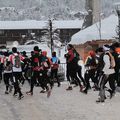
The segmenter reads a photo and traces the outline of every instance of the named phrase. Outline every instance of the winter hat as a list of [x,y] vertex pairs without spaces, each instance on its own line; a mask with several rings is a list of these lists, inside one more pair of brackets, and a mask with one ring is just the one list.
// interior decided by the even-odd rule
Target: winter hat
[[116,43],[113,43],[110,47],[111,50],[115,51],[116,48],[120,47],[120,44],[118,42],[114,42]]
[[115,49],[115,52],[120,53],[120,48],[119,47]]
[[72,44],[68,44],[67,47],[68,50],[74,48]]
[[4,56],[9,56],[9,53],[8,52],[4,52]]
[[31,56],[35,55],[34,54],[34,51],[31,51]]
[[45,56],[47,56],[47,51],[42,51],[42,55]]
[[17,48],[15,47],[13,47],[12,50],[13,53],[17,53]]
[[26,55],[26,51],[23,51],[22,54],[25,55]]
[[39,47],[37,46],[35,46],[34,49],[34,51],[39,51]]
[[52,56],[55,57],[56,57],[56,52],[52,52]]
[[119,47],[120,47],[120,43],[116,42],[111,45],[111,46],[116,47],[114,48]]
[[89,50],[89,55],[93,57],[95,56],[95,53],[92,49],[90,52]]
[[103,45],[104,52],[105,51],[109,51],[110,50],[110,46],[108,45]]

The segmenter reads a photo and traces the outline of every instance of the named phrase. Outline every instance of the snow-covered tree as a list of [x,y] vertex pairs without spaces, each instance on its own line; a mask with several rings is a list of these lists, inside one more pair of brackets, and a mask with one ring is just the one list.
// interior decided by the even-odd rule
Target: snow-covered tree
[[[85,1],[87,0],[1,0],[0,3],[0,14],[2,20],[20,20],[29,19],[44,20],[48,19],[50,16],[50,18],[54,17],[56,19],[67,19],[74,19],[78,18],[82,19],[81,12],[85,12]],[[113,3],[118,2],[120,1],[118,0],[101,0],[102,4],[102,11],[107,17],[110,13],[111,14],[112,9],[114,8]],[[7,11],[1,10],[2,7],[14,7],[15,9],[15,11],[11,10]]]

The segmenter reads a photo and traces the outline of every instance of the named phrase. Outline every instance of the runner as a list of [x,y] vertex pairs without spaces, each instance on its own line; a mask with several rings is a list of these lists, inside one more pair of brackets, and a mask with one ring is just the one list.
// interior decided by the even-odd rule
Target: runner
[[25,58],[21,56],[18,52],[16,47],[13,47],[12,50],[13,54],[10,55],[8,59],[12,64],[13,77],[14,87],[14,92],[13,96],[14,96],[18,95],[16,94],[19,93],[19,97],[18,98],[19,100],[24,97],[21,91],[21,89],[19,83],[21,82],[22,74],[21,61]]

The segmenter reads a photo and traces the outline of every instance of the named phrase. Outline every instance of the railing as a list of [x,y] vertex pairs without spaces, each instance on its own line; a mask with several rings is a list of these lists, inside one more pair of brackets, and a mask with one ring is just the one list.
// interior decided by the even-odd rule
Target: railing
[[59,79],[62,81],[66,80],[66,63],[61,63],[59,64],[58,75]]

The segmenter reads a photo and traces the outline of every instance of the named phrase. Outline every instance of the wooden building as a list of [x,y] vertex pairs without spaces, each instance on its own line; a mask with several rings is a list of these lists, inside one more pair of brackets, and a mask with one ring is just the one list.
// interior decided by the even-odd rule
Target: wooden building
[[106,44],[110,45],[114,42],[111,38],[111,40],[98,40],[88,41],[83,44],[75,45],[74,46],[75,48],[81,56],[84,61],[85,61],[86,57],[88,56],[88,52],[91,50],[95,50],[99,47],[101,47]]
[[[21,44],[25,44],[23,43],[27,41],[26,40],[34,39],[34,38],[38,40],[39,42],[41,39],[41,37],[46,33],[43,31],[49,31],[50,26],[48,21],[40,21],[32,20],[29,20],[25,21],[0,21],[0,45],[4,45],[8,43],[6,42],[18,41],[20,45]],[[71,39],[71,36],[76,33],[81,29],[83,21],[79,20],[72,20],[68,21],[54,21],[52,22],[53,32],[57,32],[55,31],[59,30],[59,36],[61,40],[61,42],[68,41],[68,43]]]

